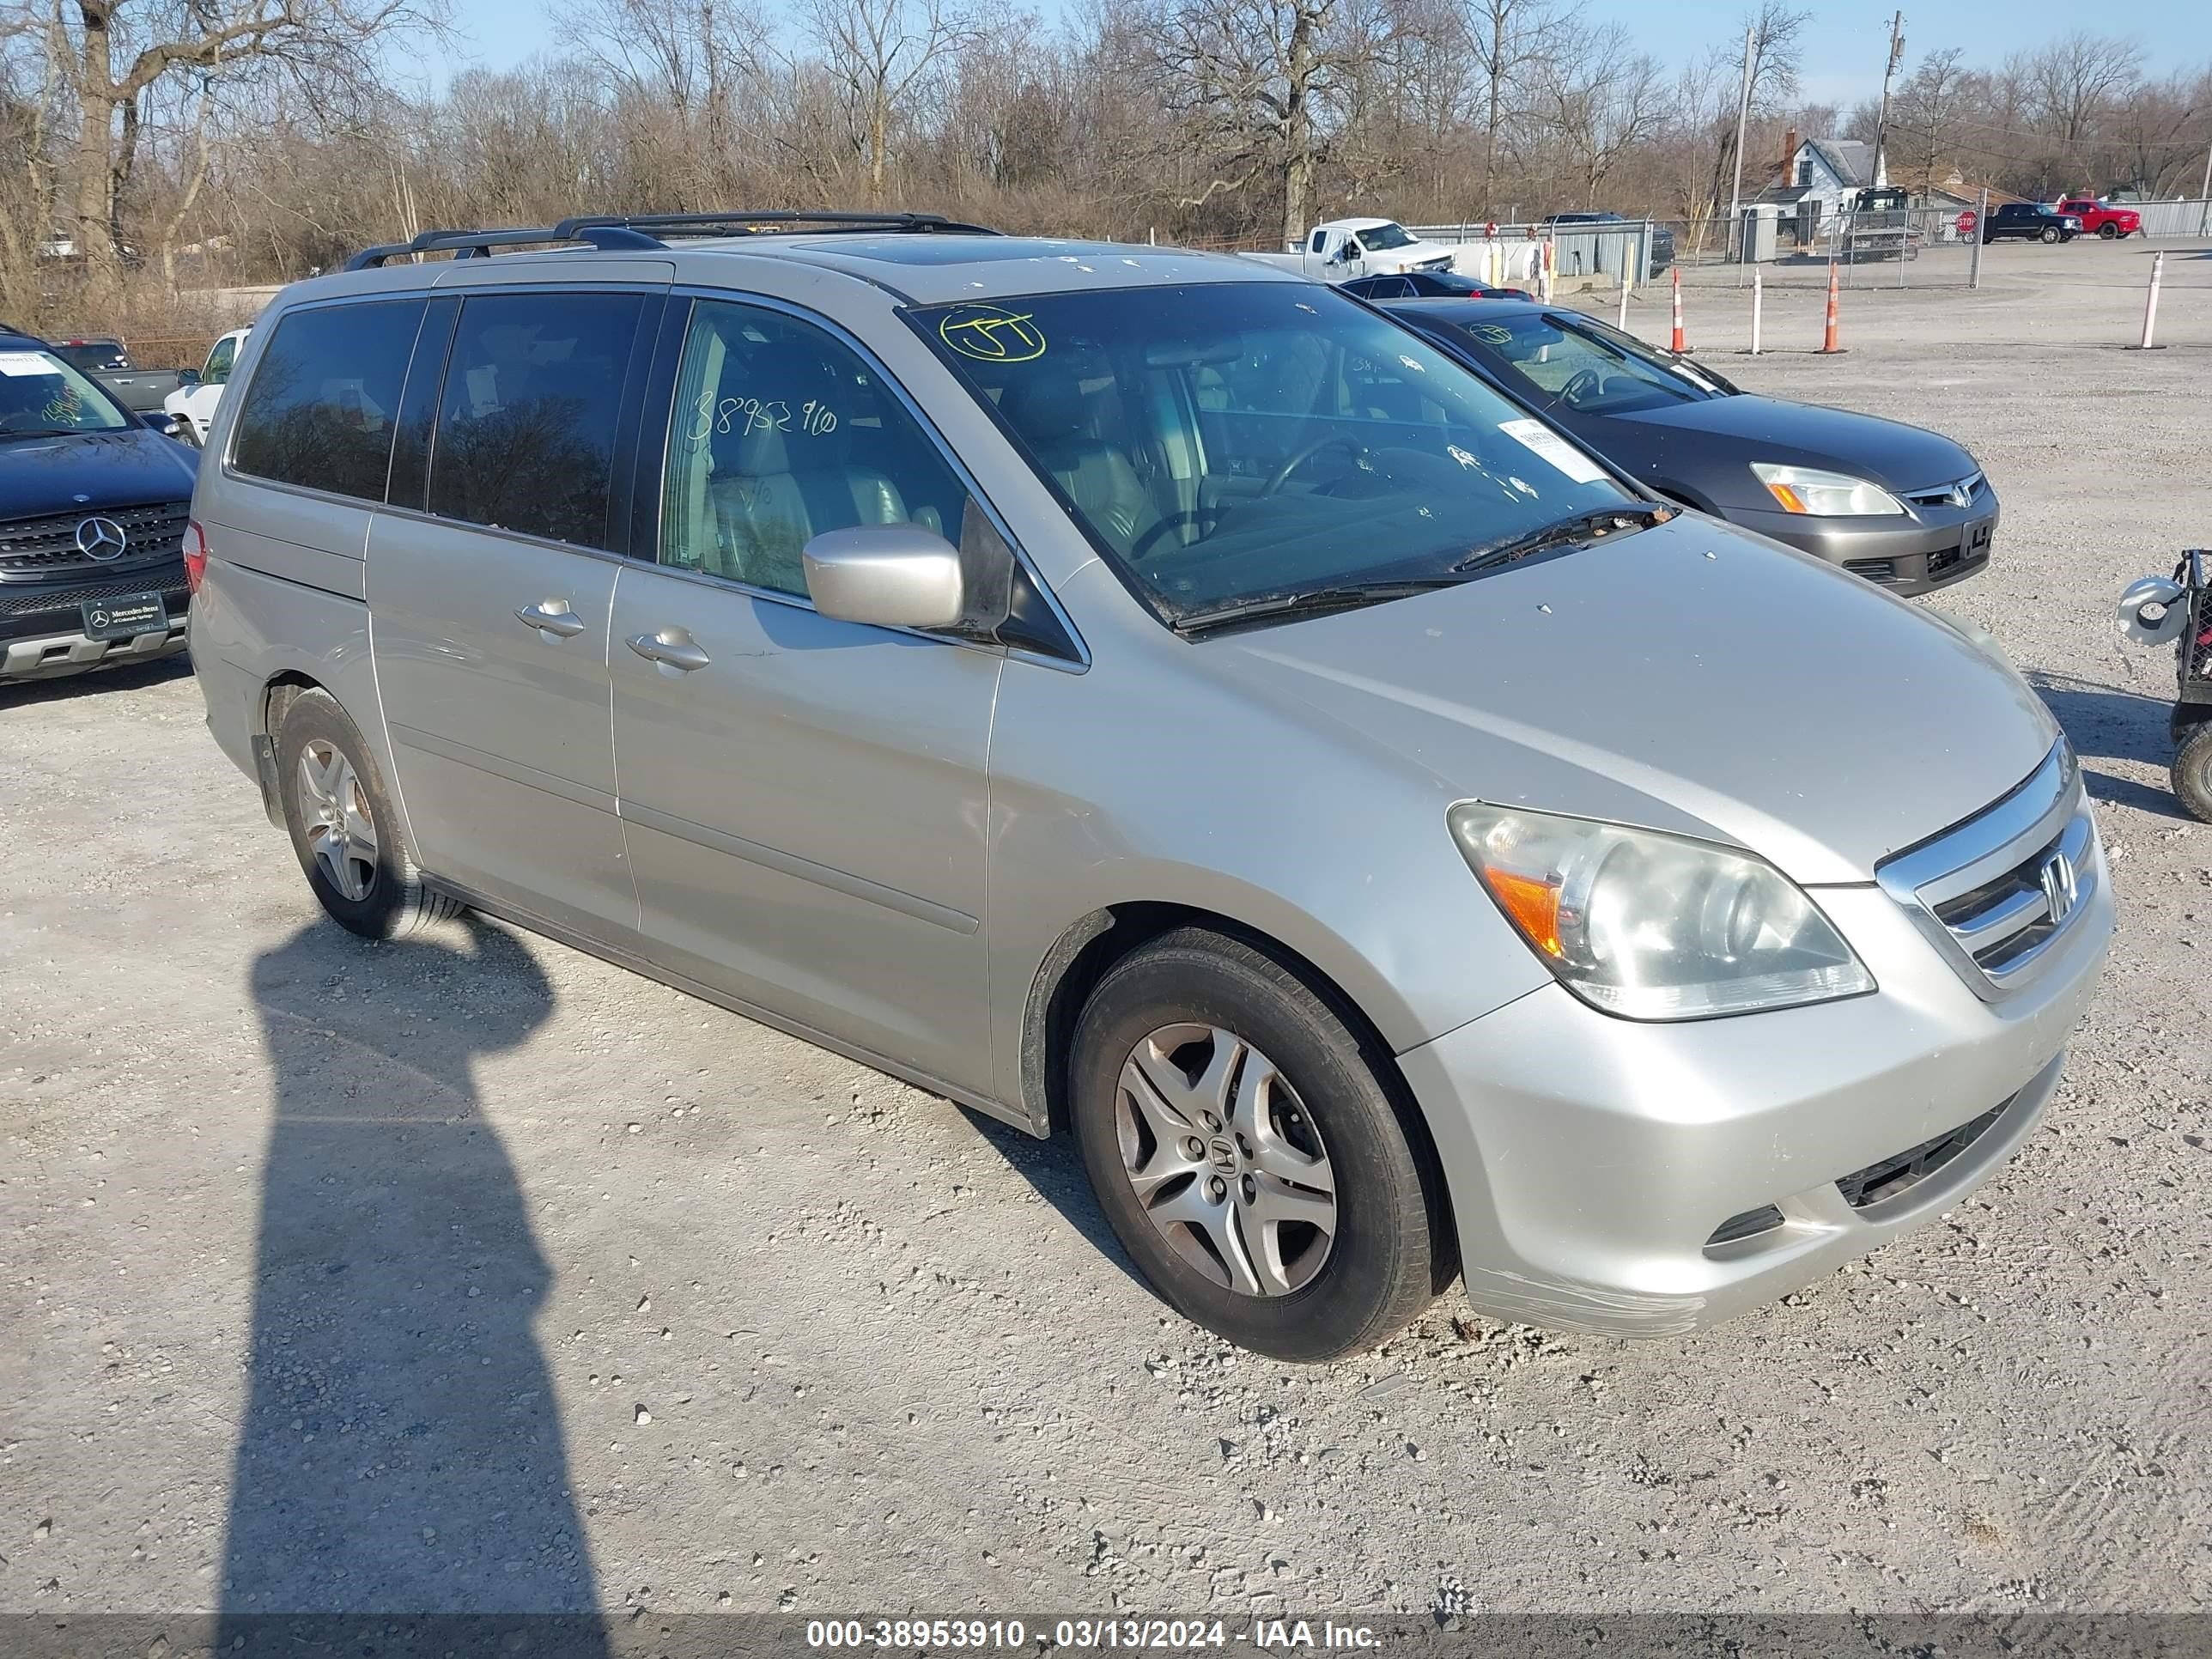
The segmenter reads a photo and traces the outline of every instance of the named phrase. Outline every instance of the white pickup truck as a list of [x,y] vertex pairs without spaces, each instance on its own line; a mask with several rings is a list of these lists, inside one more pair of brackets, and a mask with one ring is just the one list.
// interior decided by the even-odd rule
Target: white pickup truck
[[1358,217],[1330,222],[1313,228],[1297,252],[1248,253],[1244,257],[1299,270],[1322,282],[1339,283],[1358,277],[1420,270],[1454,270],[1456,252],[1452,246],[1419,240],[1397,222],[1382,218]]
[[203,445],[225,387],[229,381],[239,350],[251,331],[250,327],[227,331],[216,341],[201,371],[183,371],[183,384],[163,399],[163,410],[179,422],[179,435],[195,446]]

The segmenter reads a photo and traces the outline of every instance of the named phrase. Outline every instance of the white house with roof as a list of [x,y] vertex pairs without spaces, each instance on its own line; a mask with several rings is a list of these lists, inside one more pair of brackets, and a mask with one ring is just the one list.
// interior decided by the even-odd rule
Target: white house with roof
[[1876,169],[1872,143],[1850,139],[1802,139],[1794,130],[1788,134],[1780,166],[1774,172],[1772,183],[1754,200],[1779,206],[1785,225],[1795,216],[1800,243],[1809,241],[1852,204],[1860,188],[1888,183],[1887,165]]

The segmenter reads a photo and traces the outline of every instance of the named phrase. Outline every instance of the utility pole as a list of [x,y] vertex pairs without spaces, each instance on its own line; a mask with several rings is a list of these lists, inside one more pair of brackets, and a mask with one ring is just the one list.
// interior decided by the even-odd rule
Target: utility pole
[[1901,10],[1893,15],[1891,28],[1890,51],[1886,66],[1869,185],[1879,185],[1882,179],[1882,159],[1891,97],[1892,80],[1901,65],[1905,45],[1902,29],[1904,21]]
[[1741,83],[1735,140],[1735,164],[1729,222],[1724,233],[1730,259],[1741,260],[1741,230],[1739,222],[1746,129],[1752,88],[1753,44],[1756,24],[1747,23],[1744,46]]

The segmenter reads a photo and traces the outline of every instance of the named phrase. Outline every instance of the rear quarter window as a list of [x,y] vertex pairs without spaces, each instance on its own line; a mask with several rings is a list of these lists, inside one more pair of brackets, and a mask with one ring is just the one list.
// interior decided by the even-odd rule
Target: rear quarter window
[[282,318],[246,389],[232,450],[231,466],[243,474],[373,501],[384,500],[400,393],[427,301],[415,298],[331,306],[290,313]]

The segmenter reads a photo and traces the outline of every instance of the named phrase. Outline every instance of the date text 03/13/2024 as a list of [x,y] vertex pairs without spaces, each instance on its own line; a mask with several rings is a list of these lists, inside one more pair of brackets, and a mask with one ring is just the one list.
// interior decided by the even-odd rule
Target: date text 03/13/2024
[[1242,1646],[1276,1652],[1372,1650],[1382,1645],[1380,1636],[1368,1625],[1283,1618],[1256,1619],[1242,1629],[1221,1620],[1136,1618],[1066,1618],[1046,1620],[977,1618],[934,1619],[809,1620],[805,1628],[806,1645],[822,1650],[930,1650],[992,1651],[1036,1646],[1038,1650],[1184,1651]]

